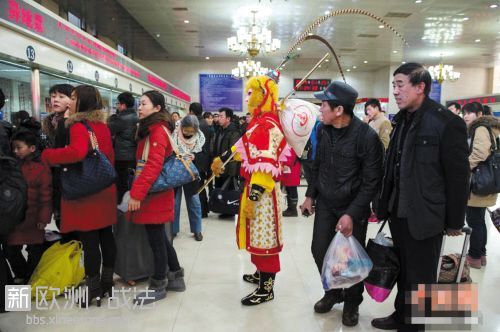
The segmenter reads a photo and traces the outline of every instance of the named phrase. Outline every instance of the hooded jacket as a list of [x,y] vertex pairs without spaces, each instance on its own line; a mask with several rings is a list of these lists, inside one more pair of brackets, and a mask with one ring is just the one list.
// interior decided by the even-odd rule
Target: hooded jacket
[[[500,134],[500,121],[496,118],[492,116],[482,116],[471,123],[468,129],[468,135],[471,140],[469,162],[471,171],[475,169],[480,163],[486,160],[491,153],[491,140],[488,128],[490,128],[494,138],[498,137]],[[467,205],[473,207],[489,207],[496,204],[497,194],[487,195],[477,195],[471,192],[468,203]]]
[[9,234],[8,241],[8,245],[40,244],[44,242],[44,237],[45,231],[42,229],[38,229],[37,224],[40,223],[45,225],[50,224],[52,212],[52,185],[50,168],[47,165],[33,159],[34,160],[25,160],[21,162],[21,170],[28,186],[28,191],[27,208],[25,218],[21,224],[17,225],[13,232]]

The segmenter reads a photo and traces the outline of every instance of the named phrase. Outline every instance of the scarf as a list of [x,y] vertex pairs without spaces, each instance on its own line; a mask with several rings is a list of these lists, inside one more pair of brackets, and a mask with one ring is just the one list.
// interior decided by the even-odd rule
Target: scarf
[[53,128],[57,129],[59,120],[63,118],[64,116],[64,112],[60,112],[62,113],[55,113],[52,115],[50,120],[53,127]]
[[159,123],[163,123],[168,129],[169,127],[168,125],[169,117],[167,113],[163,111],[159,111],[152,114],[145,118],[139,120],[136,138],[137,142],[143,139],[149,135],[149,127],[153,125]]
[[180,126],[176,126],[176,128],[174,131],[173,139],[178,147],[180,152],[183,153],[194,154],[202,151],[202,148],[205,142],[205,138],[202,132],[199,131],[192,137],[188,139],[183,136]]

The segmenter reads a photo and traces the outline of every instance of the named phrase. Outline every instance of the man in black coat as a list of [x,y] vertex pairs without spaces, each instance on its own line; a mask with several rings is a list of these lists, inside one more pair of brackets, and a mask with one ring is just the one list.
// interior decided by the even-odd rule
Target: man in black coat
[[121,203],[124,193],[129,190],[129,179],[131,172],[136,168],[136,155],[137,143],[135,138],[137,129],[138,117],[135,107],[135,100],[132,94],[128,92],[123,92],[117,96],[117,113],[109,118],[108,123],[111,132],[115,154],[115,167],[118,176],[117,181],[117,186],[118,204]]
[[[334,81],[322,92],[314,95],[323,102],[320,109],[323,124],[318,135],[318,143],[312,169],[311,181],[308,185],[306,198],[301,208],[303,215],[309,215],[315,212],[313,235],[311,250],[320,274],[327,249],[337,231],[348,237],[352,235],[364,248],[367,229],[367,219],[370,214],[370,203],[378,190],[382,176],[383,146],[376,132],[365,123],[354,116],[353,110],[358,94],[351,86],[339,81]],[[354,326],[358,324],[358,309],[363,299],[364,284],[360,282],[346,289],[333,289],[325,292],[324,297],[315,304],[314,309],[317,313],[325,313],[330,311],[335,303],[344,302],[342,323],[347,326]]]
[[379,220],[388,218],[394,244],[399,250],[401,272],[397,281],[398,291],[394,305],[395,311],[390,316],[372,320],[372,326],[381,329],[418,330],[423,327],[411,325],[411,309],[409,303],[405,303],[405,292],[411,291],[418,284],[429,284],[436,283],[438,262],[442,243],[443,231],[452,236],[461,235],[460,230],[464,223],[468,194],[469,169],[466,127],[464,121],[428,97],[431,85],[431,75],[422,65],[415,63],[408,63],[399,67],[393,74],[393,94],[400,111],[393,120],[393,130],[386,157],[383,183],[377,213]]
[[[200,174],[200,183],[203,184],[208,178],[210,170],[211,158],[211,149],[213,138],[214,140],[213,133],[207,121],[203,116],[203,109],[201,103],[195,102],[190,104],[189,110],[189,114],[196,116],[199,122],[199,128],[205,137],[205,141],[201,152],[195,154],[194,163]],[[199,195],[202,209],[202,218],[208,217],[209,210],[208,199],[205,188]]]
[[[238,141],[241,136],[238,126],[232,121],[233,115],[233,110],[228,108],[221,108],[219,111],[219,125],[221,126],[221,130],[215,134],[214,157],[222,157],[220,156],[231,154],[231,147]],[[220,189],[228,178],[235,179],[239,174],[239,162],[231,161],[225,166],[224,171],[221,176],[215,179],[215,187]],[[226,189],[230,190],[234,189],[234,184],[231,179]],[[225,214],[221,214],[219,218],[231,218],[235,215]]]

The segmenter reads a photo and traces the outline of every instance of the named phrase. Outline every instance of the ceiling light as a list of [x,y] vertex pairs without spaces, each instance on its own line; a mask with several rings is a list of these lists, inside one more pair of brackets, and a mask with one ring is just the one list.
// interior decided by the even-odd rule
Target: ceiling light
[[328,10],[324,12],[324,15],[329,15],[330,14],[330,10],[329,12]]
[[207,57],[204,58],[207,60],[209,60],[211,58],[207,56]]
[[189,22],[189,20],[184,20],[184,23],[188,24]]
[[478,43],[482,40],[479,39],[475,39],[475,42]]
[[314,34],[310,32],[310,33],[307,34],[310,36],[312,36]]
[[349,72],[352,70],[348,69],[345,71]]
[[329,59],[325,59],[325,62],[329,62]]
[[493,9],[498,7],[498,5],[496,4],[491,4],[489,7]]
[[156,37],[159,38],[160,36],[160,34],[156,34]]
[[415,0],[415,3],[419,4],[422,3],[422,0]]
[[273,53],[281,48],[281,40],[271,37],[271,31],[266,26],[261,24],[262,23],[257,24],[256,17],[257,11],[253,10],[252,13],[253,17],[251,25],[243,25],[238,28],[237,35],[227,38],[227,46],[230,51],[236,52],[242,54],[248,53],[251,57],[255,57],[262,51],[266,53]]
[[250,60],[246,60],[244,61],[239,61],[237,67],[233,69],[232,70],[232,74],[233,76],[238,78],[251,77],[256,76],[263,75],[268,72],[269,68],[261,67],[261,62],[259,61]]
[[298,46],[297,51],[301,51],[301,48],[299,47]]
[[377,26],[381,29],[382,29],[386,26],[382,25]]
[[394,55],[395,54],[399,52],[396,50],[393,51]]
[[356,66],[351,67],[354,69],[355,69],[358,67]]
[[403,64],[406,64],[406,62],[404,61],[400,62]]
[[452,82],[458,80],[460,77],[460,72],[457,72],[453,70],[453,66],[451,65],[444,65],[441,61],[441,63],[435,66],[432,66],[428,67],[428,70],[431,75],[432,79],[437,81],[440,85],[444,81],[450,81]]
[[466,21],[470,19],[467,17],[465,17],[461,20]]
[[365,63],[365,64],[369,62],[366,60],[364,60],[363,63]]

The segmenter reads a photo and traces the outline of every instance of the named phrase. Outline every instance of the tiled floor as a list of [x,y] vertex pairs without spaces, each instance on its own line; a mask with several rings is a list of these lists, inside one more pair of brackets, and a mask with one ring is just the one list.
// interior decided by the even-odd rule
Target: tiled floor
[[[343,327],[341,321],[342,306],[337,306],[328,314],[314,314],[313,305],[323,294],[319,277],[310,252],[313,218],[286,218],[284,224],[285,247],[281,256],[282,272],[278,274],[274,301],[251,308],[241,306],[240,298],[254,290],[254,286],[241,281],[241,274],[255,271],[247,253],[235,248],[234,221],[219,220],[213,214],[203,221],[204,240],[196,243],[190,232],[184,207],[181,223],[181,232],[174,242],[181,264],[185,268],[187,289],[184,293],[169,293],[166,300],[160,301],[150,310],[140,310],[124,307],[117,309],[107,308],[107,302],[100,308],[59,310],[55,309],[49,311],[33,310],[28,313],[9,313],[0,315],[0,332],[33,331],[144,331],[323,331],[363,331],[372,330],[370,323],[371,319],[391,314],[394,294],[384,303],[378,304],[365,294],[365,299],[360,308],[360,323],[354,328]],[[500,258],[500,234],[493,228],[488,219],[488,266],[480,270],[472,270],[472,279],[479,284],[479,308],[483,317],[481,325],[475,326],[472,330],[483,331],[500,331],[500,265],[496,265]],[[460,251],[460,239],[451,239],[447,245],[447,251]],[[47,325],[26,324],[35,316],[45,318]],[[378,225],[369,225],[369,238],[376,233]],[[58,323],[50,322],[48,317],[58,318]],[[303,196],[304,188],[299,188],[299,194]],[[145,282],[138,286],[145,287]],[[64,324],[61,319],[68,319]]]

